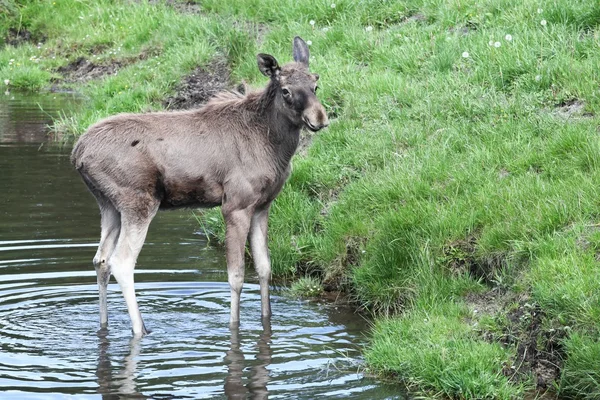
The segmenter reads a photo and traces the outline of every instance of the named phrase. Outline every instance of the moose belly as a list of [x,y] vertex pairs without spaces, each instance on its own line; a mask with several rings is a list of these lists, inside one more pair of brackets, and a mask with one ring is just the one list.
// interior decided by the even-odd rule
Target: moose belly
[[220,205],[222,200],[223,192],[222,186],[217,183],[206,181],[203,177],[188,181],[179,181],[163,182],[162,196],[160,206],[161,209],[169,209],[189,207],[191,208],[206,207],[212,207]]

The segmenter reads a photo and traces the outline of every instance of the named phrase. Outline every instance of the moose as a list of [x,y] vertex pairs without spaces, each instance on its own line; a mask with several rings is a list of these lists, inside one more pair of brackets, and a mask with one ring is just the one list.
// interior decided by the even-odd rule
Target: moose
[[240,326],[240,297],[243,285],[245,247],[248,237],[260,287],[262,318],[271,317],[269,290],[271,269],[267,238],[268,215],[271,204],[281,190],[290,172],[290,161],[298,146],[300,132],[303,127],[315,132],[329,125],[325,109],[316,96],[318,75],[309,72],[309,50],[305,41],[299,37],[293,39],[293,61],[281,67],[273,55],[257,54],[258,69],[270,79],[265,89],[244,94],[228,90],[217,94],[202,107],[193,110],[121,114],[104,119],[90,127],[79,139],[72,152],[71,161],[99,205],[101,217],[101,238],[93,262],[96,271],[99,294],[101,328],[108,326],[107,287],[111,274],[116,278],[125,299],[135,337],[148,333],[139,310],[134,288],[134,269],[151,221],[159,210],[221,206],[226,228],[225,244],[228,279],[231,293],[230,326]]

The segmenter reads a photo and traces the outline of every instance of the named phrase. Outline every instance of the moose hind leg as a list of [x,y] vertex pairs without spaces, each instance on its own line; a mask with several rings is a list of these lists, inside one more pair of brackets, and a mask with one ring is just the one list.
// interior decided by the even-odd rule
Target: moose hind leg
[[120,214],[108,199],[99,199],[98,202],[100,207],[101,217],[101,237],[98,249],[93,260],[97,276],[97,281],[99,292],[100,318],[100,323],[102,328],[106,328],[108,321],[107,298],[107,288],[110,278],[111,272],[107,260],[115,248],[119,235],[121,225],[120,218]]
[[134,270],[137,258],[145,240],[148,228],[151,221],[158,209],[158,204],[155,204],[150,211],[141,216],[140,213],[132,212],[128,213],[124,212],[121,213],[121,228],[119,238],[115,249],[109,259],[109,266],[113,275],[119,284],[123,295],[125,299],[132,324],[133,333],[137,336],[148,333],[141,316],[136,298],[134,286]]

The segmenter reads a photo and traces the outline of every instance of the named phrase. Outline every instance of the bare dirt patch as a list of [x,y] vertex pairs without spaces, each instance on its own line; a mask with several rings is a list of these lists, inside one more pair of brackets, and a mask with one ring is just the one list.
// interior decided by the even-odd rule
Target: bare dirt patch
[[541,390],[551,389],[555,381],[559,379],[564,357],[564,350],[561,343],[568,333],[560,327],[552,328],[545,320],[545,314],[539,305],[530,302],[523,298],[514,309],[510,310],[507,314],[508,324],[500,341],[507,345],[516,345],[517,351],[516,358],[513,363],[514,368],[505,368],[504,374],[516,380],[526,379],[527,372],[531,371],[535,379],[536,389]]
[[83,83],[110,75],[116,75],[118,71],[127,66],[148,58],[149,52],[144,52],[136,56],[100,61],[102,62],[94,62],[84,57],[80,57],[65,66],[60,67],[55,71],[64,78],[55,82],[59,84],[70,83]]
[[120,62],[95,63],[83,57],[79,57],[74,61],[63,67],[59,67],[56,71],[64,77],[63,82],[66,83],[74,83],[79,82],[81,83],[100,78],[107,75],[115,75],[124,65]]
[[549,319],[539,305],[534,302],[527,294],[517,294],[498,289],[494,289],[484,293],[471,294],[466,297],[467,303],[475,315],[481,316],[485,315],[494,317],[496,325],[494,329],[483,328],[480,333],[484,339],[490,342],[500,343],[505,346],[515,348],[516,352],[515,358],[503,366],[502,373],[516,383],[528,380],[533,375],[535,385],[538,392],[544,392],[553,389],[555,382],[559,379],[565,356],[562,342],[568,333],[567,328]]
[[[568,328],[548,316],[528,293],[515,293],[501,282],[494,281],[492,278],[507,262],[501,258],[481,261],[475,256],[476,240],[473,236],[464,240],[452,242],[443,249],[451,272],[462,274],[466,272],[486,283],[490,289],[482,293],[472,293],[465,296],[465,300],[473,315],[468,322],[483,321],[483,316],[494,321],[490,324],[486,323],[478,328],[481,335],[486,341],[497,343],[516,350],[514,359],[502,366],[502,373],[515,382],[525,382],[533,376],[537,397],[547,392],[550,396],[559,378],[565,357],[562,342],[568,334]],[[515,281],[520,279],[515,276]]]
[[18,29],[10,28],[7,33],[5,39],[5,43],[12,46],[16,47],[26,43],[41,43],[45,42],[46,37],[37,37],[30,32],[29,30],[25,29]]
[[509,294],[506,291],[497,288],[481,293],[471,293],[467,295],[465,299],[472,312],[477,315],[488,315],[492,316],[498,314],[503,308],[508,301]]
[[[192,73],[185,77],[176,89],[176,94],[168,98],[163,102],[163,106],[167,109],[178,110],[196,108],[205,103],[218,92],[228,89],[234,89],[230,82],[230,72],[225,61],[221,60],[217,60],[207,66],[196,68]],[[244,92],[246,88],[242,85],[236,89]]]
[[570,99],[560,103],[556,105],[554,112],[559,117],[566,119],[573,119],[590,118],[594,116],[594,114],[590,112],[585,112],[585,104],[582,100],[576,99]]

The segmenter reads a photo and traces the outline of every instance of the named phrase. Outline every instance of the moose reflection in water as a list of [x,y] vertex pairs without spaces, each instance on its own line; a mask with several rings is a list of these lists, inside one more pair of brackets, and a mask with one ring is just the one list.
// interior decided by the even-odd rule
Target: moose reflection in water
[[268,398],[267,384],[269,380],[269,372],[266,366],[270,365],[272,356],[271,343],[272,330],[270,320],[264,317],[262,321],[263,330],[259,338],[257,345],[258,353],[256,358],[260,362],[251,368],[250,382],[246,385],[243,384],[243,371],[245,367],[245,358],[240,346],[239,331],[239,327],[231,327],[231,347],[225,358],[226,363],[228,363],[228,375],[225,382],[224,391],[229,400],[246,399],[250,395],[252,399],[260,400]]
[[[272,331],[269,319],[262,319],[262,325],[263,329],[258,339],[256,346],[257,351],[256,358],[257,362],[250,369],[249,383],[244,384],[244,371],[248,363],[241,348],[239,326],[231,327],[230,346],[224,357],[228,372],[224,385],[224,392],[228,400],[234,400],[251,398],[257,400],[268,400],[268,392],[267,385],[269,381],[269,372],[267,368],[271,362],[272,356],[271,341]],[[135,379],[143,338],[139,336],[134,336],[129,340],[129,352],[123,359],[121,368],[117,374],[113,374],[113,366],[111,361],[110,342],[108,335],[108,330],[104,328],[98,331],[99,342],[98,349],[98,361],[96,373],[98,384],[98,391],[104,400],[110,400],[120,398],[133,398],[144,399],[149,397],[138,391]],[[166,395],[159,398],[171,398]]]
[[99,343],[98,347],[99,353],[96,374],[99,386],[98,391],[102,396],[103,399],[111,399],[118,398],[119,395],[138,398],[146,398],[141,393],[137,392],[135,380],[138,359],[140,354],[141,336],[136,336],[132,337],[129,343],[129,352],[123,361],[123,365],[121,371],[115,376],[113,376],[113,370],[109,351],[110,345],[110,341],[107,336],[109,331],[105,328],[98,330]]
[[197,110],[140,114],[121,114],[96,123],[79,140],[73,150],[71,160],[97,201],[101,212],[101,240],[94,260],[99,290],[101,327],[107,326],[107,285],[112,273],[119,284],[127,305],[134,335],[147,334],[137,302],[134,287],[134,269],[151,221],[159,209],[221,206],[226,226],[226,254],[228,278],[231,294],[230,327],[239,324],[240,297],[244,280],[244,259],[246,242],[249,236],[254,263],[258,274],[261,298],[261,313],[264,318],[271,316],[269,289],[271,270],[267,244],[267,229],[269,209],[290,173],[290,161],[297,148],[302,127],[316,132],[330,124],[324,108],[316,97],[318,75],[309,72],[309,48],[300,37],[293,40],[293,62],[280,67],[273,55],[257,54],[258,69],[271,80],[265,89],[245,95],[231,92],[218,94],[203,107]]

